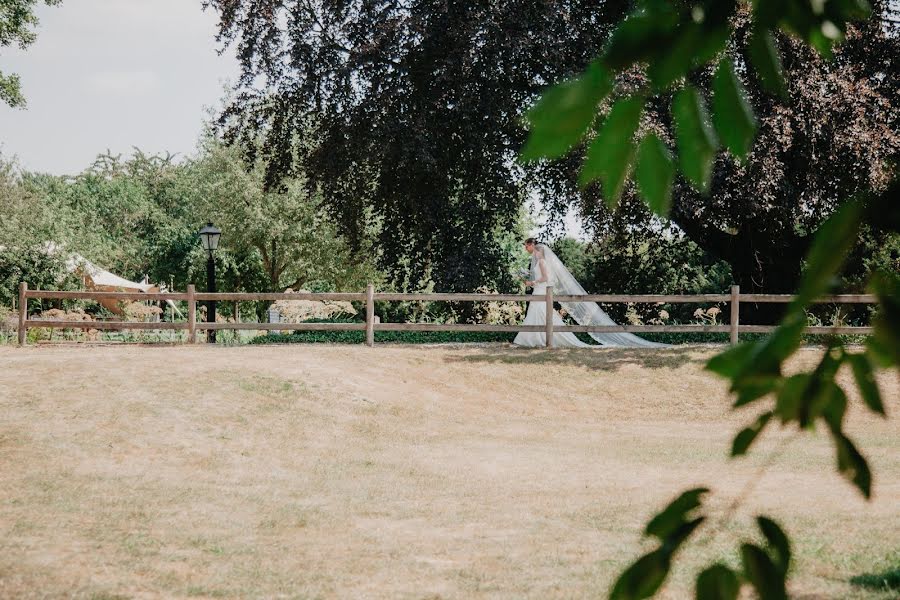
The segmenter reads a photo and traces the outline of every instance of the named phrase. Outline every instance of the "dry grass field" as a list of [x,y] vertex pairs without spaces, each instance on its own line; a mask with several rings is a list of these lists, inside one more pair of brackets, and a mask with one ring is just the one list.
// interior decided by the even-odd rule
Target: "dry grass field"
[[[701,369],[711,349],[546,351],[505,347],[403,346],[160,347],[58,346],[20,349],[0,346],[0,598],[141,598],[595,598],[604,596],[617,572],[647,546],[639,536],[645,520],[685,487],[705,483],[715,489],[710,501],[719,513],[753,477],[768,454],[789,435],[776,429],[744,460],[725,459],[732,434],[755,413],[731,412],[723,383]],[[798,598],[889,598],[892,594],[850,586],[848,578],[900,567],[900,386],[894,374],[883,378],[892,419],[877,419],[855,406],[848,427],[874,468],[876,498],[868,503],[834,473],[832,448],[824,432],[795,439],[761,478],[734,521],[688,546],[661,597],[692,598],[691,576],[698,566],[723,553],[736,563],[735,547],[754,515],[764,511],[781,521],[796,542],[792,592]],[[799,361],[814,361],[814,351],[804,351]]]

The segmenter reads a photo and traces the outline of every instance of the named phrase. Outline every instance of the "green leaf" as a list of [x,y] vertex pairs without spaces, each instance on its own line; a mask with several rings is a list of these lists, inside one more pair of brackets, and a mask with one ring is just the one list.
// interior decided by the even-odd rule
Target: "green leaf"
[[736,600],[740,589],[740,584],[736,574],[727,566],[720,564],[714,564],[700,573],[696,583],[696,600]]
[[831,339],[828,343],[828,347],[815,371],[816,375],[823,381],[833,381],[837,373],[847,356],[842,344],[837,339]]
[[670,535],[666,537],[662,545],[663,550],[673,554],[680,546],[693,532],[699,525],[705,521],[705,517],[699,517],[691,521],[684,522]]
[[671,207],[672,188],[675,172],[674,162],[669,151],[663,142],[654,134],[647,134],[639,145],[635,173],[638,188],[651,210],[656,214],[667,218]]
[[847,400],[842,388],[834,381],[836,374],[846,357],[843,347],[838,342],[832,341],[819,364],[812,374],[812,384],[808,390],[803,402],[799,419],[800,425],[804,427],[810,424],[821,415],[834,428],[840,429],[844,414],[846,410]]
[[613,88],[613,79],[605,69],[595,62],[578,78],[557,85],[546,91],[540,99],[526,114],[526,120],[530,128],[529,138],[521,153],[521,160],[528,161],[544,158],[557,158],[563,155],[583,137],[595,118],[597,105]]
[[877,381],[875,378],[873,367],[867,355],[863,354],[847,354],[847,360],[850,365],[857,385],[860,391],[863,400],[868,407],[874,412],[886,417],[886,414]]
[[21,92],[21,82],[20,77],[16,74],[6,75],[0,70],[0,103],[4,103],[13,108],[23,108],[27,105],[25,98]]
[[769,544],[770,550],[774,553],[772,556],[774,564],[783,577],[786,577],[790,565],[791,553],[789,541],[786,535],[776,522],[764,516],[757,516],[757,523],[761,531]]
[[814,400],[816,405],[810,409],[811,417],[814,418],[820,413],[833,431],[840,431],[842,426],[847,407],[847,400],[846,395],[841,387],[832,380],[824,384],[821,391]]
[[741,547],[741,555],[746,577],[756,590],[760,598],[767,600],[787,600],[784,577],[766,552],[757,546],[745,543]]
[[896,351],[894,348],[884,342],[878,335],[879,331],[876,326],[876,334],[868,338],[865,343],[867,352],[873,363],[882,368],[889,368],[895,365],[899,362],[892,354]]
[[745,369],[753,355],[757,344],[754,342],[746,342],[741,344],[734,346],[712,357],[707,363],[705,368],[710,371],[723,377],[731,379],[735,378]]
[[[726,47],[731,31],[731,27],[726,22],[722,25],[704,29],[704,34],[700,41],[695,53],[694,65],[695,67],[704,65],[714,59]],[[732,6],[730,10],[726,5],[730,2],[716,2],[711,6],[715,7],[723,6],[729,14],[734,11]],[[707,5],[708,10],[711,5]]]
[[[771,31],[757,29],[751,35],[747,49],[749,57],[764,88],[769,92],[776,95],[785,101],[788,97],[786,84],[783,73],[783,69],[778,49]],[[780,3],[784,0],[775,0],[776,3]]]
[[783,0],[754,0],[753,5],[753,21],[761,26],[765,28],[774,28],[784,15],[788,7],[788,3]]
[[807,373],[801,373],[792,376],[785,379],[777,395],[775,412],[780,418],[782,423],[787,423],[796,420],[800,420],[804,400],[812,383],[812,376]]
[[725,146],[737,157],[742,160],[747,156],[757,131],[757,122],[747,98],[746,91],[735,73],[730,59],[726,56],[719,64],[713,80],[713,94],[712,99],[714,123],[720,138]]
[[645,101],[644,96],[634,96],[616,102],[588,151],[580,177],[580,185],[586,185],[597,178],[601,179],[604,198],[610,207],[614,208],[622,192],[635,152],[634,136],[638,126]]
[[862,206],[859,202],[853,201],[842,205],[817,231],[811,248],[806,258],[807,263],[794,304],[795,307],[805,305],[818,297],[828,290],[837,272],[843,264],[857,238],[862,214]]
[[752,351],[747,358],[743,369],[732,378],[731,391],[739,394],[735,406],[740,406],[763,396],[775,389],[776,385],[780,383],[781,363],[799,347],[802,340],[802,332],[806,324],[805,315],[800,309],[787,314],[780,326],[767,338],[752,345]]
[[894,274],[883,272],[877,272],[872,279],[871,286],[879,301],[878,312],[873,322],[874,332],[870,345],[885,366],[900,364],[900,277]]
[[672,33],[677,23],[677,16],[671,7],[660,6],[653,10],[654,14],[638,13],[631,15],[616,28],[611,37],[604,56],[604,64],[613,70],[623,70],[638,62],[642,62],[656,56],[661,49],[667,48],[671,42]]
[[694,63],[703,35],[701,28],[694,23],[690,23],[681,27],[680,31],[668,46],[667,51],[656,55],[648,64],[647,72],[656,90],[662,90],[688,73]]
[[643,556],[625,570],[616,582],[610,594],[610,600],[640,600],[653,596],[663,583],[670,569],[670,555],[660,548]]
[[645,530],[645,535],[654,536],[662,540],[672,535],[686,520],[686,514],[702,505],[701,499],[703,495],[709,492],[709,488],[694,488],[683,493],[673,501],[660,513],[649,522]]
[[758,374],[754,374],[741,377],[737,380],[737,384],[733,386],[733,391],[738,395],[732,407],[737,408],[743,406],[763,397],[776,390],[782,379],[780,376],[767,374]]
[[867,500],[871,495],[871,473],[866,460],[859,452],[851,441],[841,431],[832,431],[832,435],[836,448],[838,471],[859,489]]
[[802,334],[806,326],[806,318],[802,310],[795,310],[787,314],[783,319],[778,329],[769,336],[762,344],[756,358],[757,362],[766,359],[780,364],[796,351],[802,341]]
[[745,454],[751,445],[768,423],[774,414],[770,411],[761,414],[753,424],[745,428],[739,432],[733,441],[731,455],[732,457]]
[[864,0],[832,0],[825,5],[825,15],[831,17],[836,21],[843,21],[862,20],[870,18],[872,11],[870,4]]
[[874,412],[886,417],[886,414],[878,385],[871,362],[866,354],[848,354],[846,357],[850,365],[857,385],[860,391],[863,400],[868,407]]
[[695,87],[687,86],[676,93],[672,103],[672,110],[675,122],[675,131],[681,169],[687,179],[700,191],[708,191],[711,179],[713,163],[718,143],[710,122],[705,103]]

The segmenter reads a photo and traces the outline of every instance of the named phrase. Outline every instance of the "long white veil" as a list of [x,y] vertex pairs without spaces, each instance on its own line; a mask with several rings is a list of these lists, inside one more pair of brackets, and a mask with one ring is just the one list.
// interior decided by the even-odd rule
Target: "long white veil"
[[[586,291],[550,248],[544,244],[539,244],[538,248],[543,254],[544,259],[549,271],[549,284],[554,286],[554,294],[567,295],[587,295]],[[561,302],[560,304],[579,325],[617,325],[596,302]],[[589,332],[590,336],[599,343],[606,346],[629,347],[664,347],[667,345],[649,341],[629,333],[603,333]]]

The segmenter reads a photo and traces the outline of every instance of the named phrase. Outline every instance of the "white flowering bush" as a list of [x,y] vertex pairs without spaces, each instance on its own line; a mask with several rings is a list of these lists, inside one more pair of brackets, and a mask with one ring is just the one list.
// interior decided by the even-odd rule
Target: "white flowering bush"
[[642,319],[635,306],[633,303],[628,303],[626,308],[625,317],[629,325],[633,325],[638,326],[644,324]]
[[667,310],[661,309],[657,314],[657,316],[649,319],[647,324],[654,325],[665,325],[670,319],[670,315]]
[[718,318],[722,310],[715,306],[707,309],[698,308],[693,315],[696,320],[701,324],[706,325],[718,325],[719,323]]
[[[298,323],[313,319],[332,319],[338,317],[351,317],[358,314],[350,302],[336,301],[296,300],[280,300],[273,303],[271,307],[279,312],[281,321],[289,323]],[[299,290],[298,293],[310,293],[305,290]],[[291,293],[294,291],[289,289],[285,293]]]
[[[479,323],[496,325],[517,324],[524,318],[525,310],[521,303],[490,301],[474,303],[474,311],[473,318],[475,322]],[[476,290],[476,293],[496,295],[498,292],[487,287],[481,287]]]
[[128,320],[142,321],[147,322],[158,321],[163,311],[159,306],[153,305],[148,305],[141,302],[133,302],[126,305],[124,308],[125,315]]

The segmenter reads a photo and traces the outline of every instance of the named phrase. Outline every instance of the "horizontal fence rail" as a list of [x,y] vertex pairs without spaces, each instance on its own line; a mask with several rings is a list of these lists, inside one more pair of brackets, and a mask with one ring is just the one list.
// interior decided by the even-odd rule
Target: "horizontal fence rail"
[[[197,293],[193,285],[189,285],[185,293],[165,292],[160,293],[32,290],[23,282],[19,289],[18,339],[20,345],[25,345],[28,328],[114,330],[165,330],[188,331],[188,343],[197,343],[197,331],[240,330],[292,331],[364,331],[367,345],[374,346],[374,331],[452,332],[531,332],[544,333],[547,347],[553,347],[553,333],[729,333],[731,342],[736,344],[740,333],[768,333],[775,330],[777,326],[739,324],[739,311],[741,302],[762,303],[791,303],[795,296],[776,294],[741,294],[738,286],[733,286],[730,294],[660,295],[589,294],[585,295],[554,295],[552,286],[540,295],[459,293],[375,293],[371,284],[364,293]],[[594,302],[601,303],[728,303],[730,307],[730,323],[718,325],[558,325],[553,324],[553,302],[564,303]],[[424,323],[377,323],[373,306],[378,302],[531,302],[546,303],[545,325],[446,324]],[[287,323],[205,322],[197,320],[197,302],[235,302],[299,300],[361,302],[366,304],[365,322],[351,323]],[[187,301],[187,322],[108,321],[80,321],[28,318],[27,307],[28,299],[150,301]],[[805,333],[820,335],[851,334],[872,334],[872,327],[828,326],[809,326]],[[812,302],[819,304],[846,303],[873,304],[878,301],[874,295],[838,295],[821,297]]]

